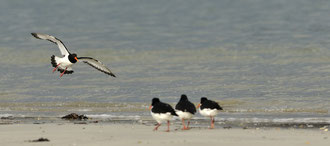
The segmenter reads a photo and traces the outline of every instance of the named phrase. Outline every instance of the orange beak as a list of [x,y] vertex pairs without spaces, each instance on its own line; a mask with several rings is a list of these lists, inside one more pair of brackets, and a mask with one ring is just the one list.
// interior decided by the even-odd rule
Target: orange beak
[[76,58],[78,57],[73,58],[78,61],[80,61]]
[[152,105],[150,105],[149,108],[150,111],[152,109]]
[[200,104],[198,104],[197,107],[197,109],[202,105]]

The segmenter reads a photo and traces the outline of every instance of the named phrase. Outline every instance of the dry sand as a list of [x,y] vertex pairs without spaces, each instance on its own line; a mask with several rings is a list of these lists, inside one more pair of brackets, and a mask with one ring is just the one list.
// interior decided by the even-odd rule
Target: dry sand
[[[161,126],[158,132],[152,131],[153,126],[149,126],[137,124],[73,124],[69,123],[63,124],[22,124],[0,125],[0,146],[38,146],[42,145],[49,146],[124,146],[140,145],[161,146],[177,146],[175,145],[182,146],[186,145],[193,146],[211,145],[228,146],[244,146],[242,145],[252,146],[330,146],[330,132],[318,129],[309,130],[305,129],[282,129],[278,128],[256,129],[238,129],[240,128],[224,129],[219,127],[216,129],[211,130],[204,128],[195,128],[186,131],[178,130],[174,130],[170,132],[163,132],[166,128],[166,126]],[[29,142],[29,140],[34,140],[41,137],[46,138],[50,140],[50,142]]]

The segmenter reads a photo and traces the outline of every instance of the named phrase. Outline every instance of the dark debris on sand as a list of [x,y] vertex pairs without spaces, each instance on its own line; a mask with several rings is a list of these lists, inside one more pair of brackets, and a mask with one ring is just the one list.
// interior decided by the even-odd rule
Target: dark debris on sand
[[29,140],[29,142],[49,142],[50,140],[46,138],[42,138],[41,136],[41,138],[34,140]]
[[75,113],[70,113],[72,114],[69,114],[65,116],[62,117],[62,119],[71,120],[86,120],[89,118],[87,116],[83,115],[79,115]]
[[1,117],[0,119],[3,120],[13,120],[15,118],[13,116],[9,116],[7,117]]

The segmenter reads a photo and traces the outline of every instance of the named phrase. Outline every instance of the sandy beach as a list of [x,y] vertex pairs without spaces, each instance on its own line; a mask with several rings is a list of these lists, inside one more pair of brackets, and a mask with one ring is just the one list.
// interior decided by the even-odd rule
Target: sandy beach
[[[283,128],[262,128],[244,129],[238,128],[224,129],[221,127],[211,130],[204,128],[193,128],[187,131],[178,130],[178,125],[171,126],[172,130],[171,132],[164,132],[166,126],[160,127],[159,131],[152,131],[153,127],[140,124],[76,124],[70,123],[62,124],[49,123],[45,124],[22,124],[0,125],[0,146],[20,146],[25,145],[29,146],[34,145],[63,146],[104,146],[113,145],[120,146],[143,145],[153,145],[164,146],[168,145],[177,146],[188,145],[192,146],[194,145],[199,146],[204,144],[213,145],[240,146],[240,145],[269,146],[301,146],[305,145],[326,146],[330,145],[330,133],[320,129],[315,129],[309,130],[305,129]],[[39,139],[41,137],[49,139],[49,142],[31,142],[31,140]]]
[[[198,0],[174,0],[168,1],[160,0],[144,1],[132,0],[77,0],[73,1],[61,0],[0,0],[0,142],[0,146],[169,146],[330,146],[330,63],[330,1],[324,0]],[[215,118],[215,129],[209,130],[212,119],[198,111],[191,119],[191,130],[181,131],[181,119],[175,116],[171,122],[171,132],[164,132],[167,128],[165,122],[157,131],[153,131],[156,120],[152,116],[149,107],[154,97],[175,108],[183,93],[195,105],[185,109],[193,110],[205,97],[220,104],[222,109]],[[174,112],[165,103],[154,109],[154,113]],[[77,113],[79,118],[60,118],[71,113]],[[212,101],[210,106],[202,105],[201,109],[218,108]],[[40,139],[45,141],[34,141]]]

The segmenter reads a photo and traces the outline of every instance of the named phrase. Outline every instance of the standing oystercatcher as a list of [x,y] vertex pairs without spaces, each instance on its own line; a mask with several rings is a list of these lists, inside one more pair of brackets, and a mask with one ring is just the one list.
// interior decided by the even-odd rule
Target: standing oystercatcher
[[65,46],[62,41],[55,37],[50,35],[37,33],[31,33],[34,37],[38,39],[47,40],[56,44],[58,47],[62,55],[62,57],[58,57],[54,55],[51,56],[51,63],[54,68],[53,71],[54,73],[56,70],[56,69],[61,73],[60,77],[61,77],[65,74],[71,74],[75,71],[70,67],[77,62],[78,62],[78,60],[82,61],[87,64],[100,71],[111,76],[116,77],[108,68],[99,61],[90,57],[76,57],[78,56],[74,53],[71,54]]
[[214,116],[216,116],[220,110],[223,110],[217,102],[210,100],[209,101],[206,97],[202,97],[201,100],[200,104],[198,104],[197,108],[198,108],[201,115],[206,116],[211,118],[211,125],[210,129],[213,129],[214,127]]
[[169,104],[161,102],[159,99],[160,98],[153,98],[152,100],[152,104],[150,105],[149,110],[151,110],[151,114],[153,118],[157,121],[157,124],[155,128],[154,127],[154,131],[158,130],[158,127],[162,125],[161,124],[163,121],[167,121],[168,127],[167,131],[165,132],[169,132],[170,130],[170,120],[171,120],[173,116],[177,116],[174,109]]
[[[190,120],[196,112],[196,108],[194,104],[190,102],[185,94],[182,94],[180,99],[175,108],[176,113],[182,121],[183,126],[182,130],[188,130],[189,128]],[[188,120],[188,123],[186,127],[185,124],[184,120]]]

